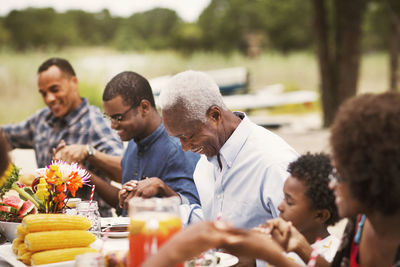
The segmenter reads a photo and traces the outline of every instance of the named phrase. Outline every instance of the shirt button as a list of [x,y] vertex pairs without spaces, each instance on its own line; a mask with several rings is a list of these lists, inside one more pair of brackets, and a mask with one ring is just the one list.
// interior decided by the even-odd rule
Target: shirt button
[[133,174],[136,176],[138,176],[138,173],[136,172]]

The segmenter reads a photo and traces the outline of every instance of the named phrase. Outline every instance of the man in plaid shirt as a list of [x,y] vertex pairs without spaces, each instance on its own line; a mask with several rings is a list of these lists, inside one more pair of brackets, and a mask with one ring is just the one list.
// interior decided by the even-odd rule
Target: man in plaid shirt
[[[106,177],[120,177],[117,172],[112,174],[113,166],[119,166],[123,149],[122,143],[116,132],[111,129],[108,122],[97,107],[89,105],[88,100],[80,97],[78,90],[78,80],[72,67],[67,60],[59,58],[51,58],[44,62],[38,69],[38,83],[39,91],[47,107],[39,111],[24,121],[17,124],[5,125],[1,126],[1,131],[8,140],[12,148],[33,148],[35,151],[37,164],[40,169],[50,163],[57,151],[68,145],[70,154],[79,155],[80,161],[90,172],[97,175],[92,175],[91,182],[96,185],[96,190],[107,190],[110,181]],[[95,200],[99,201],[101,216],[110,216],[110,206],[95,193]],[[90,187],[85,186],[77,192],[77,197],[88,199],[90,195]]]

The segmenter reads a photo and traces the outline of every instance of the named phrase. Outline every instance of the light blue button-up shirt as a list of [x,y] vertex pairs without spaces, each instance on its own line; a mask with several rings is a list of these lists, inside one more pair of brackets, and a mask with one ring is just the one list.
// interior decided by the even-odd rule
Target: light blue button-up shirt
[[195,169],[194,178],[199,194],[205,220],[213,220],[220,219],[231,222],[234,226],[244,228],[252,228],[278,215],[277,207],[283,199],[283,186],[286,179],[289,175],[287,165],[298,157],[298,153],[280,137],[264,128],[253,123],[242,113],[234,113],[243,120],[219,151],[222,165],[222,170],[219,166],[217,156],[209,158],[202,156]]

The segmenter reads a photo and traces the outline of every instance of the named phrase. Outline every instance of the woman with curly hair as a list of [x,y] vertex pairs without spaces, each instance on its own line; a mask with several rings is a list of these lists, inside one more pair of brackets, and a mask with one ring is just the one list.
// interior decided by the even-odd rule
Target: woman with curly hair
[[346,228],[341,246],[331,266],[400,266],[400,152],[400,95],[396,93],[386,93],[377,95],[367,94],[351,99],[342,105],[331,128],[331,142],[334,164],[338,173],[331,184],[335,192],[336,202],[340,216],[351,218]]

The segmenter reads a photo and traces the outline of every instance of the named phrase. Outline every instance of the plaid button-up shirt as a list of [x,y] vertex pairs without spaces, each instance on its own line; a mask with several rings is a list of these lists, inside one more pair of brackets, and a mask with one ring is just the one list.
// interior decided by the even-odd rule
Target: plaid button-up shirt
[[[55,117],[47,107],[41,110],[21,123],[1,126],[2,132],[8,139],[13,148],[33,148],[35,152],[37,164],[39,168],[47,166],[52,161],[52,150],[58,145],[61,140],[65,141],[67,145],[74,144],[90,144],[99,151],[112,155],[122,155],[123,151],[123,145],[117,133],[110,128],[109,122],[105,119],[100,111],[97,107],[89,105],[88,100],[84,98],[80,106],[62,118]],[[95,194],[95,200],[99,201],[100,210],[101,216],[110,216],[109,206]],[[77,195],[83,199],[88,199],[90,194],[90,188],[85,185],[82,189],[78,190]],[[99,175],[105,180],[109,182],[109,180],[101,175],[94,167],[87,163],[84,166],[89,170]]]

